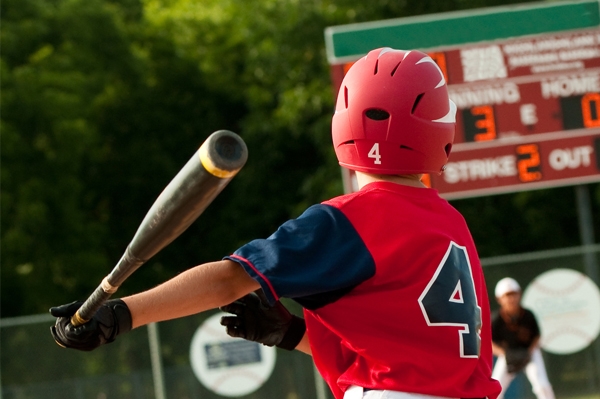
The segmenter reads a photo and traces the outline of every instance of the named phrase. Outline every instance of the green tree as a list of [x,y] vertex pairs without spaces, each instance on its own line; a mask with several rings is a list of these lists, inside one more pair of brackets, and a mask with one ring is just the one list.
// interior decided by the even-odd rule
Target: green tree
[[[149,287],[192,265],[222,257],[250,239],[269,235],[282,221],[298,215],[308,205],[342,193],[340,170],[331,147],[330,123],[334,102],[323,37],[324,29],[329,26],[521,2],[509,0],[364,1],[352,0],[262,0],[249,3],[243,0],[4,0],[1,4],[2,25],[0,71],[2,90],[1,250],[2,317],[47,311],[48,306],[87,296],[115,264],[158,194],[212,131],[227,128],[242,135],[251,153],[246,167],[189,230],[137,272],[120,290],[121,295]],[[470,225],[482,257],[579,244],[577,218],[572,186],[564,188],[453,201]],[[600,220],[600,184],[592,188],[594,220]]]
[[[132,60],[127,54],[127,44],[121,27],[117,25],[111,10],[98,2],[15,2],[10,0],[2,3],[3,26],[2,37],[2,103],[2,316],[42,310],[40,306],[56,296],[56,287],[76,295],[80,283],[89,273],[102,268],[107,261],[100,242],[106,239],[108,231],[102,222],[103,210],[96,207],[86,184],[86,170],[102,158],[104,147],[96,125],[93,121],[91,104],[107,85],[113,84],[119,75],[132,73]],[[113,58],[124,59],[117,67],[109,61]],[[100,46],[105,41],[114,45]]]
[[[199,71],[195,60],[176,54],[170,39],[146,29],[139,2],[77,1],[7,1],[2,3],[3,26],[2,39],[2,162],[2,316],[45,311],[50,304],[87,296],[117,260],[147,210],[162,189],[213,130],[234,127],[243,106],[209,87],[210,80]],[[164,278],[158,263],[154,269],[156,280]]]

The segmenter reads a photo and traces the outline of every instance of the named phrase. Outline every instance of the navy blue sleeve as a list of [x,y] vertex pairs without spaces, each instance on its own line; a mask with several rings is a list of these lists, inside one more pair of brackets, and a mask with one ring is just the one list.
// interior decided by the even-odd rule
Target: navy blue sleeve
[[366,246],[346,216],[339,210],[329,205],[320,204],[311,206],[297,219],[290,220],[280,226],[276,232],[266,239],[254,240],[236,250],[234,254],[225,258],[238,262],[250,276],[259,282],[270,303],[274,304],[280,297],[292,298],[308,308],[320,307],[338,297],[375,274],[375,263]]

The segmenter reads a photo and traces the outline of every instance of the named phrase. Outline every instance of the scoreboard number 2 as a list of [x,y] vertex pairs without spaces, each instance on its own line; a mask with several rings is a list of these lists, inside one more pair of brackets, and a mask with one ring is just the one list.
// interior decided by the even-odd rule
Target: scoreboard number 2
[[519,179],[523,182],[530,182],[542,179],[541,166],[541,162],[538,145],[536,144],[524,144],[516,147],[517,159],[517,170]]

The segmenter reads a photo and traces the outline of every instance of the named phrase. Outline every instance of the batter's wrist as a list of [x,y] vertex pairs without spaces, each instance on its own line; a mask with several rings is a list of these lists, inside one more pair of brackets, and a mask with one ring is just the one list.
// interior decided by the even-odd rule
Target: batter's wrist
[[306,329],[306,325],[304,319],[303,319],[294,315],[293,314],[290,326],[287,331],[280,343],[275,346],[287,350],[294,350],[299,343],[302,339],[305,333]]

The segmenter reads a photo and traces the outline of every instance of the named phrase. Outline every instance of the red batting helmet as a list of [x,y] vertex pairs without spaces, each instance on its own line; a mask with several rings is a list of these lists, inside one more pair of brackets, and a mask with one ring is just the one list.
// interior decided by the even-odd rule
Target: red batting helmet
[[430,57],[420,51],[405,51],[388,48],[382,48],[371,51],[351,67],[343,80],[338,95],[335,113],[332,120],[332,137],[336,155],[341,166],[358,171],[377,174],[441,173],[448,159],[454,138],[456,106],[449,98],[445,79],[440,69]]

